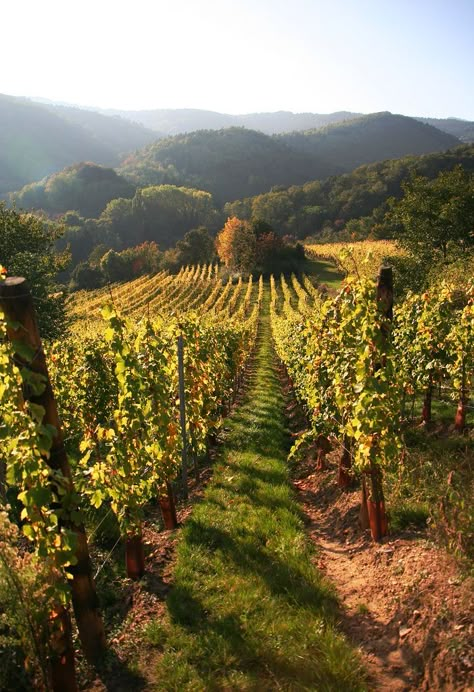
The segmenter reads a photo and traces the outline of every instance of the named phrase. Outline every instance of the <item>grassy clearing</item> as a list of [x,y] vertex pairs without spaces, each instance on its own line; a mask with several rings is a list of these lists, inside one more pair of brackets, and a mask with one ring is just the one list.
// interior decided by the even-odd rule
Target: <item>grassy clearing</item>
[[344,274],[340,272],[334,263],[330,261],[321,259],[312,259],[306,258],[306,266],[305,270],[308,275],[316,277],[319,284],[324,284],[332,291],[337,291],[341,288],[341,284],[344,278]]
[[153,621],[147,628],[147,640],[161,650],[156,672],[156,690],[294,690],[365,690],[364,676],[357,656],[336,629],[337,605],[334,593],[312,564],[312,551],[306,539],[301,516],[289,483],[286,459],[289,443],[283,412],[284,401],[272,350],[268,319],[268,294],[267,290],[258,349],[250,387],[244,403],[230,419],[223,453],[202,503],[197,506],[183,528],[174,577],[175,585],[167,601],[168,615],[166,622]]

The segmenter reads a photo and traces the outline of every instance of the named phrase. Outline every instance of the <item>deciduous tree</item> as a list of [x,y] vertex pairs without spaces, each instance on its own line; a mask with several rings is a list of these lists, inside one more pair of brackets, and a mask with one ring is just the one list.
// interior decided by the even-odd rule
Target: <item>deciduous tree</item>
[[220,260],[230,269],[242,272],[250,271],[254,267],[256,258],[256,241],[255,234],[249,222],[240,220],[236,216],[228,219],[218,236],[216,242],[216,247]]

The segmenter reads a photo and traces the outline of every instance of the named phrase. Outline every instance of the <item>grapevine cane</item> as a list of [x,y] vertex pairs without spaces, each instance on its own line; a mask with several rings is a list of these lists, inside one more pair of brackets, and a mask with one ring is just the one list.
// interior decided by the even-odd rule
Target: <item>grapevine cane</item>
[[[52,442],[49,458],[45,458],[45,463],[54,470],[60,470],[67,481],[72,492],[73,486],[70,468],[63,442],[62,431],[37,324],[32,297],[26,281],[20,277],[8,277],[0,286],[0,305],[7,320],[7,331],[15,352],[15,359],[24,367],[43,376],[46,386],[42,394],[28,396],[30,401],[43,407],[44,413],[43,424],[52,426],[57,430]],[[76,534],[77,544],[75,555],[77,563],[69,568],[72,574],[71,589],[73,606],[82,646],[87,660],[92,662],[97,660],[105,651],[106,645],[104,629],[93,579],[86,534],[83,524],[77,524],[66,517],[62,523]],[[26,346],[32,349],[36,356],[30,364],[17,351],[16,345],[21,351],[21,346]]]

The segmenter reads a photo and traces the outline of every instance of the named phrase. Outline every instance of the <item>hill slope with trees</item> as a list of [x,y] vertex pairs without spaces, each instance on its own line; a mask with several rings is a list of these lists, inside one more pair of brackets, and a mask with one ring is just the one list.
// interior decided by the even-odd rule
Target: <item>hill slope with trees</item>
[[460,146],[446,152],[419,156],[408,156],[395,160],[389,160],[362,166],[347,174],[332,177],[324,181],[313,181],[301,186],[293,186],[227,204],[224,209],[226,214],[244,219],[260,218],[284,233],[290,233],[302,238],[310,234],[320,235],[323,231],[337,233],[353,219],[361,220],[356,224],[349,224],[349,230],[365,236],[384,215],[386,200],[391,196],[398,198],[402,196],[402,183],[414,174],[433,179],[442,171],[450,170],[459,164],[468,172],[474,172],[474,144]]
[[117,115],[104,115],[95,111],[69,106],[48,106],[48,110],[58,115],[67,121],[83,128],[117,154],[123,154],[145,146],[155,140],[165,135],[159,132],[153,131],[138,123]]
[[75,164],[36,183],[32,183],[23,187],[20,191],[11,195],[11,199],[18,207],[28,209],[40,209],[51,215],[60,214],[72,209],[85,217],[98,217],[109,201],[118,198],[132,198],[135,192],[135,187],[112,169],[90,163]]
[[408,154],[420,154],[443,151],[460,143],[458,139],[429,125],[423,124],[412,118],[381,113],[316,130],[288,133],[271,137],[255,131],[235,127],[219,130],[205,130],[160,140],[127,158],[119,171],[137,185],[176,184],[196,187],[211,192],[219,203],[264,192],[275,186],[287,186],[346,172],[366,163],[404,156]]
[[410,117],[383,112],[369,115],[346,122],[334,124],[321,129],[302,132],[294,132],[281,135],[277,138],[293,148],[312,156],[328,160],[334,165],[348,171],[366,163],[397,158],[410,154],[414,155],[446,150],[459,144],[459,139]]
[[120,154],[144,145],[147,141],[151,141],[156,135],[147,133],[141,126],[77,109],[51,109],[45,106],[25,100],[0,94],[0,194],[17,190],[29,183],[39,180],[79,161],[92,161],[98,164],[113,166],[119,164]]
[[474,142],[474,122],[456,118],[447,118],[443,119],[433,118],[426,118],[418,117],[417,120],[424,123],[428,124],[452,135],[467,143]]
[[127,158],[119,169],[120,173],[138,185],[178,184],[200,188],[211,192],[219,204],[237,197],[256,194],[268,190],[275,185],[287,185],[342,172],[339,168],[330,162],[294,149],[284,142],[255,131],[242,128],[230,128],[216,131],[205,130],[161,140]]

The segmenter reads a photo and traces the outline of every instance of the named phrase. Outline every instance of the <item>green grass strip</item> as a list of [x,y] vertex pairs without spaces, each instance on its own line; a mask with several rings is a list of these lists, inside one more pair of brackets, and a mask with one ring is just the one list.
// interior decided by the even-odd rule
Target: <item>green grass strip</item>
[[290,485],[286,463],[289,441],[284,418],[284,400],[271,341],[268,313],[268,290],[267,286],[257,354],[251,377],[251,385],[243,405],[227,421],[229,432],[203,501],[194,508],[182,531],[174,576],[174,587],[167,600],[168,618],[165,622],[154,621],[147,629],[148,641],[162,649],[156,673],[156,690],[309,690],[346,692],[366,689],[363,672],[357,656],[336,629],[337,605],[334,592],[312,563],[313,551],[306,538],[301,515]]

